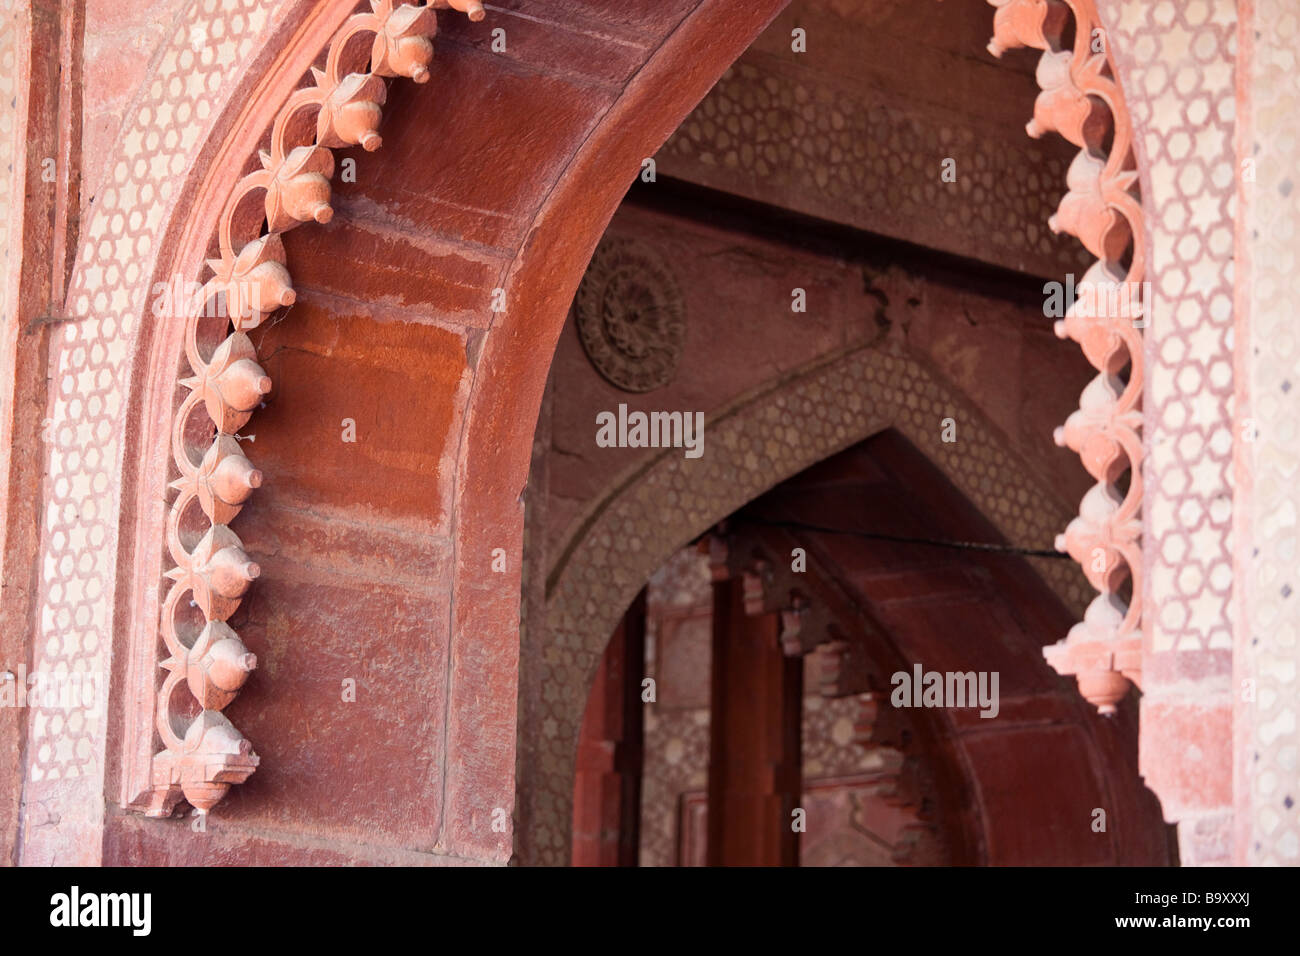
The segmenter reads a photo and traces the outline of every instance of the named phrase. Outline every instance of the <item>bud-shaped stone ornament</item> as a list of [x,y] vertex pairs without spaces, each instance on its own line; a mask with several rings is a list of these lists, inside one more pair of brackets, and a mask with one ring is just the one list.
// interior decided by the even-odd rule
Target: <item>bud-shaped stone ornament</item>
[[200,540],[191,555],[191,564],[188,574],[194,600],[208,620],[226,620],[237,608],[252,582],[260,575],[260,568],[243,550],[239,538],[225,525],[214,525]]
[[[330,180],[334,172],[333,154],[329,149],[319,146],[299,146],[291,151],[282,161],[267,185],[265,206],[268,228],[272,233],[285,231],[303,222],[312,221],[326,224],[332,217]],[[264,166],[270,170],[273,160],[271,155],[263,152],[261,158]]]
[[[1080,297],[1071,305],[1064,319],[1055,322],[1054,331],[1059,338],[1068,338],[1078,343],[1091,364],[1100,371],[1117,374],[1130,360],[1127,343],[1120,330],[1136,335],[1133,322],[1140,314],[1143,305],[1136,293],[1118,272],[1118,268],[1099,261],[1089,268],[1080,284]],[[1119,304],[1113,316],[1107,308],[1097,309],[1098,301]]]
[[[317,122],[317,141],[320,145],[337,148],[360,144],[366,151],[374,151],[380,147],[382,140],[377,131],[382,118],[382,105],[386,99],[386,85],[382,77],[372,74],[352,73],[343,78],[328,94],[321,106]],[[326,89],[325,74],[317,70],[317,84]]]
[[226,525],[237,515],[254,490],[262,485],[263,475],[244,454],[237,440],[228,435],[218,434],[199,467],[197,479],[197,493],[203,511],[212,523]]
[[182,751],[186,754],[227,755],[246,755],[251,753],[251,746],[225,716],[216,711],[206,710],[191,723],[185,734]]
[[1117,704],[1134,684],[1139,683],[1141,674],[1141,635],[1121,635],[1127,610],[1121,600],[1114,594],[1099,594],[1090,604],[1082,621],[1073,626],[1067,637],[1044,649],[1044,657],[1059,674],[1076,676],[1080,693],[1104,715],[1115,714]]
[[1058,39],[1069,17],[1068,7],[1059,0],[989,0],[997,9],[994,15],[994,35],[987,48],[992,55],[999,56],[1008,49],[1026,47],[1045,49]]
[[260,575],[260,567],[254,562],[238,547],[226,547],[215,553],[205,568],[209,578],[212,591],[216,594],[228,599],[240,598],[248,589],[252,581]]
[[403,3],[394,6],[390,0],[372,0],[372,7],[383,23],[376,34],[371,53],[371,68],[374,73],[384,76],[406,76],[418,83],[425,83],[429,78],[429,68],[434,52],[430,38],[437,33],[436,16],[432,8]]
[[190,690],[204,709],[222,710],[233,700],[256,666],[256,656],[250,652],[235,632],[223,621],[211,621],[204,628],[187,657],[186,679]]
[[1057,550],[1067,552],[1082,568],[1090,583],[1096,590],[1110,593],[1116,592],[1129,573],[1128,563],[1116,544],[1121,539],[1120,530],[1112,526],[1123,499],[1115,488],[1099,482],[1085,494],[1081,502],[1080,514],[1069,523],[1064,533],[1057,536],[1055,546]]
[[452,9],[466,14],[469,20],[476,22],[483,20],[485,16],[485,11],[481,0],[433,0],[432,6],[436,9]]
[[1068,417],[1064,426],[1056,429],[1054,437],[1058,445],[1068,447],[1080,455],[1082,462],[1094,479],[1113,485],[1130,465],[1124,448],[1117,438],[1118,424],[1115,419],[1123,383],[1116,377],[1102,373],[1094,378],[1081,394],[1080,407]]
[[296,298],[285,263],[285,254],[279,234],[271,233],[247,243],[233,259],[209,259],[208,264],[217,275],[211,284],[216,292],[224,292],[228,315],[238,331],[246,331],[257,327],[267,315],[282,307],[292,305]]
[[[1025,128],[1031,137],[1038,138],[1054,130],[1076,146],[1100,147],[1110,129],[1110,112],[1101,101],[1088,96],[1080,90],[1071,74],[1074,53],[1070,50],[1049,51],[1039,59],[1036,75],[1041,91],[1035,101],[1033,118]],[[1105,64],[1105,56],[1098,56],[1094,68],[1101,69]]]
[[186,799],[198,810],[207,812],[226,795],[232,783],[243,782],[258,764],[259,760],[251,745],[222,713],[205,709],[192,723],[185,734],[182,753],[181,788]]
[[[1048,224],[1054,233],[1064,232],[1077,237],[1094,256],[1112,262],[1120,260],[1131,236],[1128,221],[1108,204],[1103,196],[1101,178],[1105,168],[1105,159],[1083,148],[1077,155],[1067,171],[1068,191],[1059,204],[1057,212],[1049,218]],[[1095,315],[1106,303],[1105,297],[1095,297],[1089,308]]]
[[1100,715],[1107,716],[1116,714],[1116,706],[1127,693],[1132,684],[1123,674],[1106,666],[1077,673],[1076,677],[1080,694],[1097,708]]
[[244,333],[236,332],[219,345],[205,371],[199,386],[208,413],[219,431],[228,435],[236,432],[246,424],[252,414],[272,388],[272,382],[255,359],[256,353],[251,341]]
[[212,380],[224,404],[237,411],[241,412],[253,410],[271,390],[271,381],[262,368],[253,359],[243,358],[234,361]]

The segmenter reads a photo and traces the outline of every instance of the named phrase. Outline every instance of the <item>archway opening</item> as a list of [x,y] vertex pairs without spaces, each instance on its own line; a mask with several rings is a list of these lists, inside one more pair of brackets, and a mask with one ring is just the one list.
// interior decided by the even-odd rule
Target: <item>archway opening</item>
[[[526,686],[519,700],[520,758],[562,778],[571,759],[576,726],[570,715],[550,726],[536,706],[585,683],[609,629],[571,626],[573,614],[614,615],[673,548],[785,478],[883,428],[898,427],[933,460],[938,460],[934,421],[980,437],[953,471],[959,488],[1018,542],[1058,529],[1068,511],[1053,505],[1056,465],[1039,461],[1020,439],[1050,400],[1026,407],[1007,397],[1062,388],[1062,367],[1025,356],[1041,341],[1009,332],[970,334],[926,320],[948,310],[979,329],[989,301],[1017,301],[1009,286],[1023,285],[1016,309],[1033,311],[1024,276],[1034,276],[1033,257],[1052,259],[1053,240],[1041,227],[1060,177],[1039,174],[1054,163],[1051,147],[1020,154],[998,146],[982,151],[984,128],[919,121],[908,110],[943,112],[946,97],[964,108],[948,112],[1019,129],[1005,105],[1016,87],[1030,95],[1027,69],[1001,70],[986,62],[976,63],[977,83],[946,77],[946,91],[920,84],[903,107],[889,101],[913,85],[894,76],[920,64],[944,66],[963,59],[940,40],[973,16],[965,6],[938,31],[906,22],[909,6],[895,3],[834,4],[791,9],[768,41],[719,88],[720,92],[661,159],[637,155],[666,134],[779,3],[759,11],[706,1],[669,11],[641,9],[618,25],[626,35],[615,60],[602,60],[580,76],[543,67],[566,42],[588,42],[570,12],[553,21],[519,20],[526,41],[499,52],[465,29],[441,34],[443,95],[434,103],[413,104],[410,93],[397,88],[387,106],[406,118],[385,133],[394,163],[385,174],[342,180],[336,199],[338,214],[325,230],[292,232],[286,244],[305,302],[328,317],[367,307],[370,313],[345,336],[330,337],[329,322],[308,323],[307,335],[324,330],[322,357],[385,347],[388,322],[436,329],[417,351],[435,353],[425,402],[400,393],[421,384],[386,383],[401,409],[395,427],[414,430],[429,409],[451,413],[431,416],[438,459],[415,470],[436,476],[427,496],[402,517],[400,536],[441,535],[445,546],[429,553],[427,588],[412,587],[412,602],[431,612],[432,652],[404,671],[404,680],[445,693],[444,719],[430,728],[428,746],[413,754],[393,754],[431,809],[413,843],[442,852],[497,858],[508,848],[509,832],[494,825],[510,795],[510,731],[514,688],[502,675],[513,673],[518,566],[505,561],[499,589],[495,579],[497,555],[518,556],[528,433],[543,386],[547,364],[569,296],[626,179],[603,170],[651,172],[647,183],[678,181],[780,212],[777,233],[800,217],[828,226],[939,251],[935,269],[962,272],[971,283],[956,292],[939,280],[936,297],[912,294],[916,270],[897,266],[897,249],[867,263],[860,254],[812,266],[813,280],[785,286],[763,306],[811,320],[741,344],[756,346],[716,381],[723,389],[689,413],[710,413],[710,443],[720,434],[724,469],[748,469],[740,485],[712,479],[713,498],[672,500],[688,533],[670,525],[649,529],[650,548],[600,538],[628,508],[618,495],[578,496],[567,514],[550,516],[554,562],[544,556],[527,584],[542,594],[529,613],[548,622],[539,646],[524,645]],[[850,37],[846,23],[900,43],[872,84],[881,102],[846,111],[812,96],[788,58],[808,55],[807,39]],[[317,395],[302,383],[327,371],[320,363],[292,354],[294,338],[270,322],[261,342],[282,358],[283,393],[298,396],[284,411],[296,424]],[[164,522],[155,507],[139,523],[145,551],[130,586],[138,600],[122,617],[151,626],[154,561],[170,572],[149,532]],[[608,581],[619,600],[568,607],[552,598],[591,597],[593,559],[584,553],[593,543],[637,553],[631,571],[615,569]],[[626,328],[663,313],[673,297],[657,298],[601,297],[595,311],[624,321],[622,346],[659,355]],[[630,462],[609,488],[641,492],[642,478],[669,492],[679,471],[667,466],[671,455]],[[806,415],[746,447],[747,417],[797,398]],[[1012,388],[976,397],[985,359],[1018,351],[1020,377]],[[265,581],[269,612],[297,620],[311,611],[287,574]],[[503,169],[509,148],[501,126],[511,128],[539,159],[535,170],[479,177],[482,168]],[[166,404],[176,386],[172,368],[151,366],[145,388],[152,414]],[[148,735],[134,728],[124,798],[136,796],[128,784],[148,776]],[[151,686],[153,656],[133,632],[132,682]],[[616,360],[599,373],[617,387],[637,394],[646,380],[654,388],[663,369],[622,381]],[[270,454],[270,465],[286,474],[311,473],[304,452],[289,440],[283,461]],[[278,779],[329,791],[335,772],[318,760],[308,774]],[[522,827],[552,854],[566,847],[563,822],[553,829]],[[843,48],[821,67],[832,89],[842,81],[854,51]],[[511,111],[499,124],[460,124],[466,113],[506,103]],[[182,216],[186,230],[176,262],[191,269],[203,242]],[[1025,187],[1010,203],[989,200],[990,191],[1016,180],[1017,161],[1026,170]],[[291,493],[247,508],[243,525],[293,504]],[[133,477],[140,498],[165,481],[149,461]],[[429,449],[405,439],[388,443],[386,465]],[[1043,569],[1067,603],[1083,593],[1078,581]],[[716,262],[753,265],[752,248],[715,249]],[[969,262],[994,272],[996,291],[978,288]],[[337,618],[329,629],[324,653],[346,651]],[[288,695],[274,695],[281,725],[297,718]],[[320,708],[319,717],[345,737],[359,733]],[[382,396],[362,404],[381,423],[390,403]],[[768,243],[766,257],[794,261],[787,243]],[[564,819],[563,801],[548,800],[537,801],[552,818]],[[855,205],[857,195],[891,199],[884,207]],[[782,142],[740,142],[776,130]],[[286,67],[270,83],[293,86]],[[767,127],[738,113],[762,111]],[[348,518],[372,506],[352,501]],[[532,786],[533,776],[521,773],[520,793]],[[277,104],[257,99],[259,117]],[[963,393],[977,413],[963,418]],[[264,540],[262,549],[275,558],[279,545]],[[343,443],[350,427],[345,415],[338,426]],[[166,445],[151,432],[140,445]],[[721,170],[734,179],[710,180],[711,170]],[[419,340],[420,332],[404,329],[396,336]],[[257,543],[259,531],[250,525],[241,531]],[[427,278],[429,287],[407,281],[415,273]],[[408,648],[410,658],[428,650],[423,645]],[[951,200],[943,215],[926,215]],[[626,292],[628,272],[616,267]],[[340,833],[355,825],[339,818]],[[879,388],[861,389],[863,376]],[[864,116],[876,127],[855,125]]]
[[616,628],[596,670],[578,741],[574,786],[572,862],[577,865],[1168,865],[1172,843],[1157,802],[1136,777],[1137,702],[1128,698],[1114,717],[1099,717],[1042,658],[1042,647],[1071,616],[1058,597],[941,472],[895,430],[887,430],[788,479],[734,513],[655,572]]
[[[905,4],[790,6],[737,62],[655,156],[647,159],[588,269],[559,342],[536,436],[527,510],[516,812],[516,856],[522,863],[568,860],[573,755],[590,677],[619,614],[670,552],[786,478],[882,429],[896,426],[940,468],[1050,587],[1066,611],[1045,627],[1034,653],[1061,637],[1092,597],[1078,569],[1049,551],[1090,483],[1075,461],[1042,440],[1069,415],[1094,370],[1052,330],[1058,307],[1045,283],[1085,271],[1089,257],[1073,240],[1045,228],[1075,152],[1065,143],[1023,137],[1023,107],[1038,92],[1030,54],[999,63],[969,49],[988,30],[978,5],[945,9],[936,25]],[[691,452],[640,451],[628,416],[703,414],[709,439],[697,463]],[[838,403],[849,422],[825,423],[824,407]],[[816,58],[806,55],[809,36],[823,43]],[[857,378],[864,364],[878,368],[878,378]],[[601,414],[614,431],[601,438]],[[800,448],[799,432],[817,436]]]

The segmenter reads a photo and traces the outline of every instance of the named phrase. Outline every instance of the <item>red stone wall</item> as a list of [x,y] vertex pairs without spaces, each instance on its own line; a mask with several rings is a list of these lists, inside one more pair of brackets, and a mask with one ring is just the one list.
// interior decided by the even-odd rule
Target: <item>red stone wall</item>
[[[1087,476],[1070,454],[1050,444],[1051,431],[1077,405],[1078,393],[1089,377],[1087,364],[1073,346],[1057,339],[1043,313],[1042,283],[934,264],[897,247],[805,249],[792,237],[786,241],[713,224],[706,209],[665,211],[624,205],[606,235],[643,244],[663,261],[682,295],[687,332],[672,383],[641,396],[625,392],[605,381],[587,358],[571,316],[563,330],[552,367],[553,393],[548,411],[552,453],[545,523],[548,549],[560,547],[573,526],[621,473],[660,453],[652,449],[601,449],[595,444],[595,413],[626,403],[630,410],[699,410],[710,416],[737,399],[813,363],[867,344],[895,344],[934,366],[1001,435],[1035,477],[1057,490],[1067,511],[1088,486]],[[791,312],[791,290],[807,290],[807,313]],[[1026,547],[1048,547],[1049,541],[1025,542]]]

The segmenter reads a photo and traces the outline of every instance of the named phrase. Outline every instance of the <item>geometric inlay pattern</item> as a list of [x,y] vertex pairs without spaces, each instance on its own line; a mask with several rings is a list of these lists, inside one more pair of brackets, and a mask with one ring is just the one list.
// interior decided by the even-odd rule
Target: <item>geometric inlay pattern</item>
[[1250,338],[1248,350],[1250,420],[1239,422],[1246,466],[1254,481],[1247,499],[1252,548],[1249,564],[1241,570],[1246,634],[1236,647],[1245,658],[1239,670],[1254,680],[1253,695],[1235,688],[1251,731],[1238,737],[1248,752],[1237,757],[1238,766],[1250,766],[1249,842],[1243,863],[1294,866],[1300,863],[1300,610],[1300,549],[1296,548],[1300,511],[1300,463],[1296,451],[1300,438],[1300,345],[1296,333],[1295,303],[1300,300],[1300,173],[1293,158],[1300,139],[1300,93],[1295,72],[1300,46],[1300,12],[1291,0],[1257,0],[1254,11],[1255,43],[1251,89],[1254,138],[1247,151],[1255,160],[1253,187],[1247,179],[1247,233],[1250,237]]

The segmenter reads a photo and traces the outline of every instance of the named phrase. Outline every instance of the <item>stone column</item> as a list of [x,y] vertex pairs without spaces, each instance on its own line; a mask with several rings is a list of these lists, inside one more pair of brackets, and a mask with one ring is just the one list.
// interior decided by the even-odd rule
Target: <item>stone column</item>
[[645,650],[646,592],[642,589],[616,629],[602,658],[580,731],[575,778],[572,863],[576,866],[636,866],[639,844],[640,802],[643,757],[643,711],[640,697]]
[[778,612],[746,613],[744,579],[727,576],[714,582],[713,644],[710,758],[708,792],[708,864],[715,865],[795,866],[798,859],[798,835],[792,827],[792,812],[798,803],[801,786],[801,750],[802,656],[786,657],[780,643],[781,618]]

